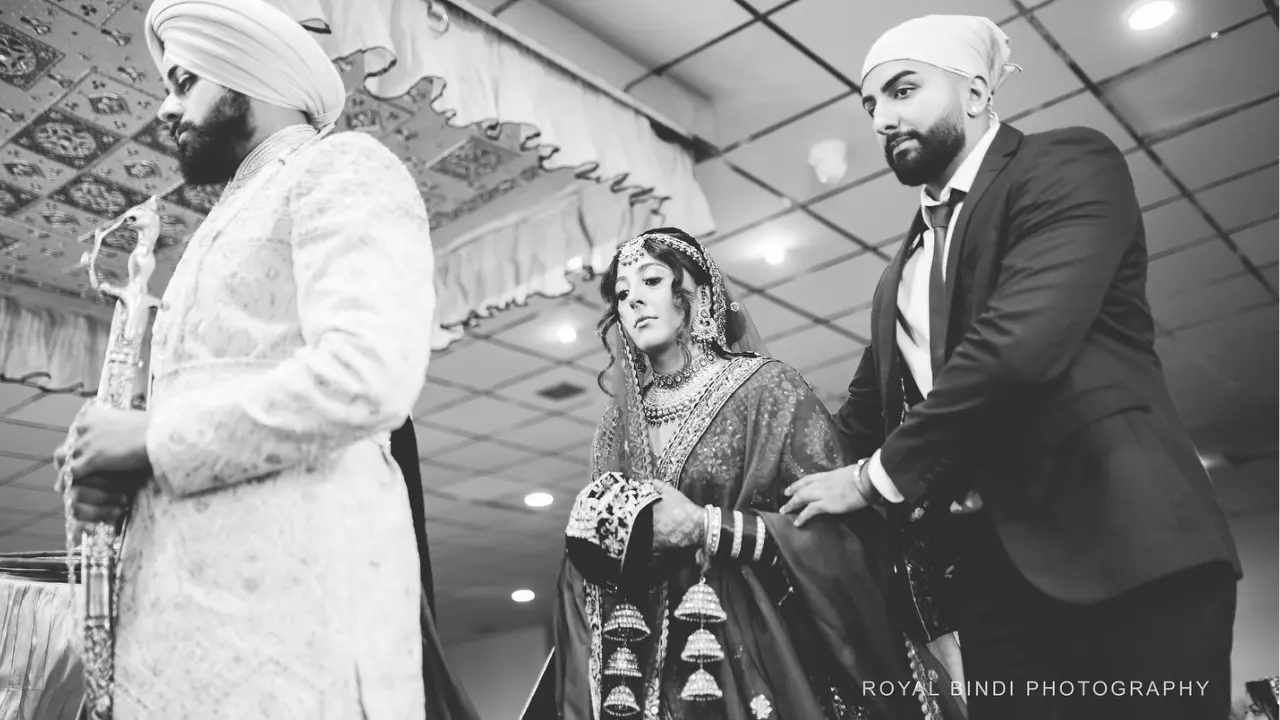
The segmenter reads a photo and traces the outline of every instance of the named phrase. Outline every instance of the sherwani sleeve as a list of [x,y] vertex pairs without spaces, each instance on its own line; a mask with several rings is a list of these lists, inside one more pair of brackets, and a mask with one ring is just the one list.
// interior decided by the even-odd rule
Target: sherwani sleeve
[[326,138],[298,170],[287,201],[293,224],[289,239],[303,347],[268,373],[206,389],[193,402],[162,408],[151,417],[146,443],[153,471],[162,488],[179,495],[211,490],[297,467],[314,467],[327,456],[355,442],[397,428],[408,415],[425,382],[434,309],[434,267],[426,211],[413,179],[400,161],[380,142],[356,132]]

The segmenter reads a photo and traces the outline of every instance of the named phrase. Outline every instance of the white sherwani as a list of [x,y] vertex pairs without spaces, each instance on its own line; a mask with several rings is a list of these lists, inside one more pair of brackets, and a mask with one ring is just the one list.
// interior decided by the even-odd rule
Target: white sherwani
[[282,130],[255,151],[186,250],[165,294],[154,332],[148,450],[157,481],[139,496],[123,554],[115,694],[118,720],[219,718],[412,720],[423,717],[419,568],[406,488],[389,450],[388,432],[404,422],[426,378],[433,310],[433,260],[425,208],[411,175],[388,149],[367,135],[343,132],[316,142],[309,127]]

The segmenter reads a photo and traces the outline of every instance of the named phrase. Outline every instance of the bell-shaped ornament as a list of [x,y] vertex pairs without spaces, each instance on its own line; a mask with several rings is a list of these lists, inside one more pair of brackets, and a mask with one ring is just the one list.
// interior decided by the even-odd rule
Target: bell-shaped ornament
[[699,663],[718,661],[724,659],[724,653],[718,641],[712,633],[702,627],[690,635],[681,654],[681,659],[688,662]]
[[703,578],[700,582],[688,590],[674,614],[678,618],[685,621],[699,623],[717,623],[725,621],[727,617],[714,591]]
[[627,648],[623,647],[614,652],[607,665],[605,671],[605,676],[638,678],[642,676],[637,657],[634,652]]
[[639,610],[633,604],[624,602],[618,605],[613,611],[603,629],[603,633],[605,637],[616,642],[634,642],[648,637],[650,631]]
[[713,676],[704,669],[699,668],[688,679],[681,693],[681,699],[692,702],[705,702],[719,699],[724,695]]
[[638,713],[640,709],[636,699],[631,689],[625,685],[618,685],[610,692],[605,701],[604,708],[610,714],[617,716],[630,716]]

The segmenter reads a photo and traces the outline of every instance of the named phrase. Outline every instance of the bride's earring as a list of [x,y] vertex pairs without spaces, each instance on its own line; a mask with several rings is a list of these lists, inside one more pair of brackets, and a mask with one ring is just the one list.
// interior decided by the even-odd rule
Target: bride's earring
[[716,339],[716,330],[711,310],[712,303],[709,294],[704,288],[699,294],[699,306],[692,323],[691,333],[694,340],[699,343],[713,343]]

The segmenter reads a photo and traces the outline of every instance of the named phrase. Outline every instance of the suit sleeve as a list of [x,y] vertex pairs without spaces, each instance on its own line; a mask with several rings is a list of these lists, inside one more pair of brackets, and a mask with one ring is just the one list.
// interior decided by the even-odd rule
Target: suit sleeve
[[998,286],[941,371],[931,393],[886,440],[879,457],[886,472],[909,502],[954,476],[949,470],[982,455],[999,451],[997,423],[1014,416],[1068,368],[1100,314],[1106,294],[1140,227],[1141,217],[1128,167],[1117,147],[1101,133],[1077,128],[1048,137],[1038,153],[1027,159],[1031,172],[1011,193],[1009,243],[1002,261]]
[[835,424],[844,454],[852,460],[868,457],[882,444],[885,424],[874,350],[872,345],[865,348],[857,369],[848,389],[848,395],[834,418]]
[[302,347],[267,373],[206,389],[193,401],[152,414],[146,444],[156,478],[167,491],[177,495],[213,490],[292,468],[318,465],[330,454],[364,438],[395,429],[405,421],[425,381],[434,306],[433,261],[426,211],[409,172],[385,146],[360,133],[345,133],[327,139],[306,158],[288,198],[293,221],[290,239]]

